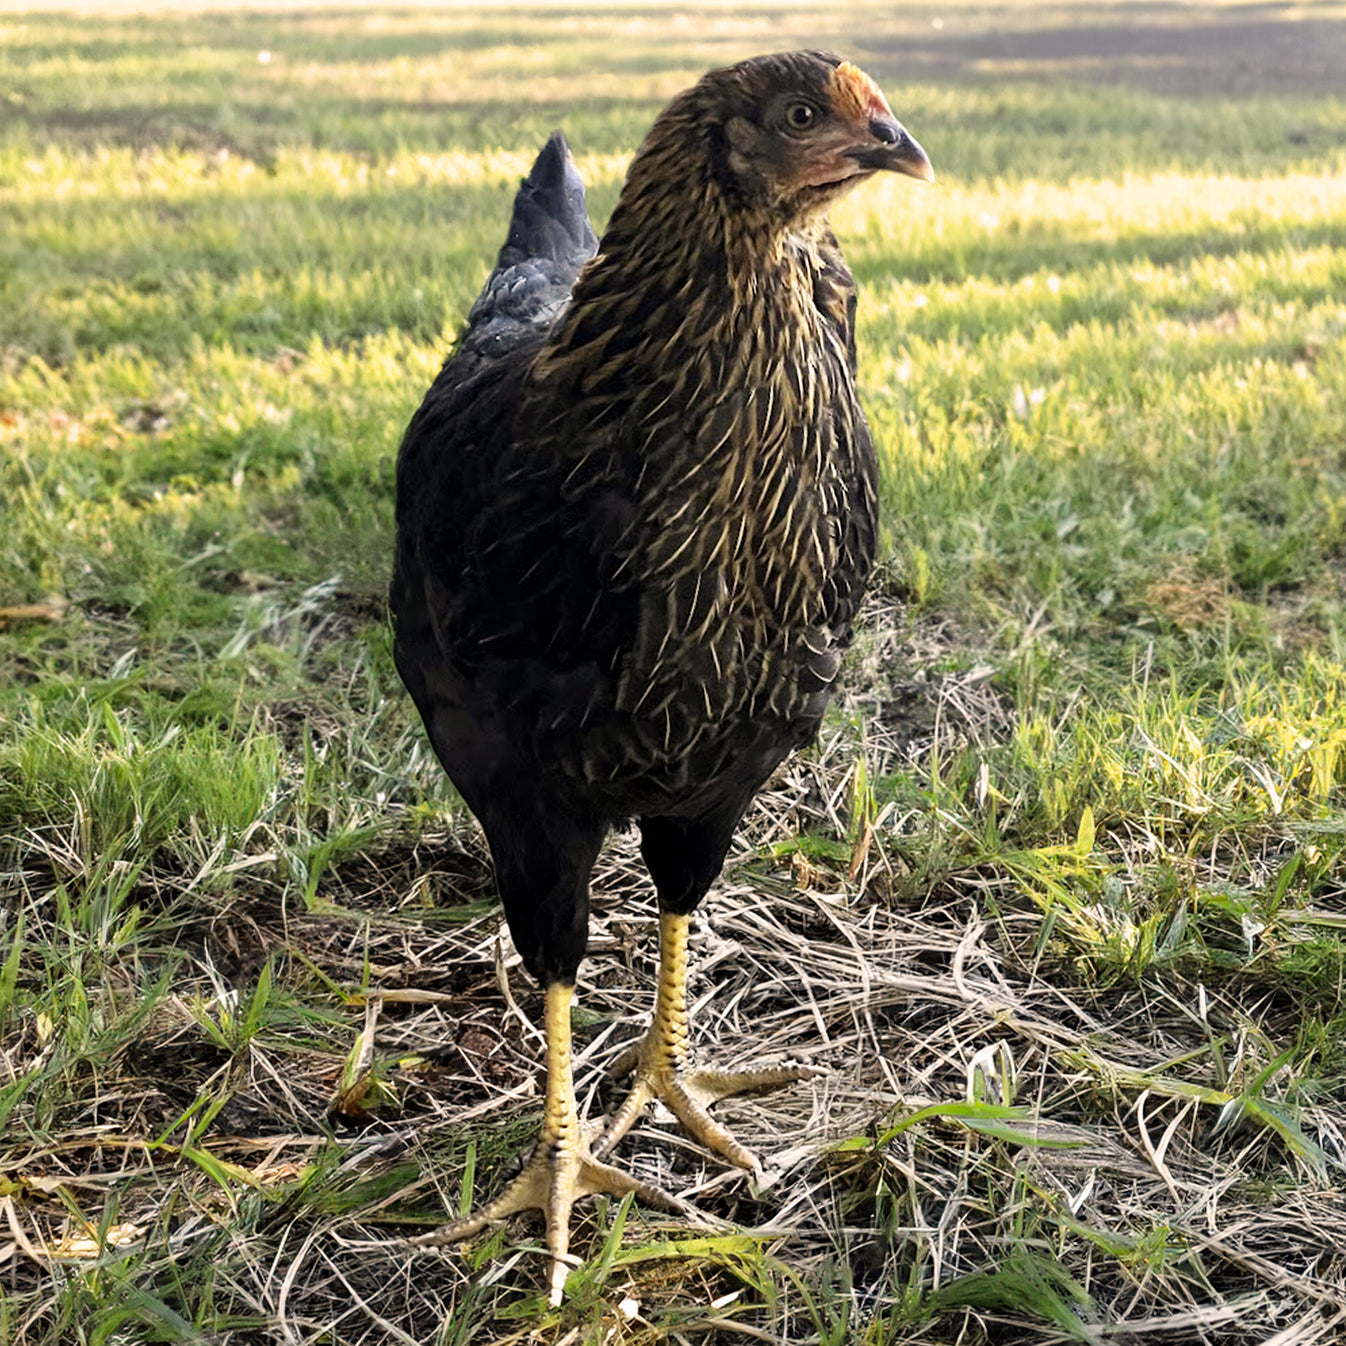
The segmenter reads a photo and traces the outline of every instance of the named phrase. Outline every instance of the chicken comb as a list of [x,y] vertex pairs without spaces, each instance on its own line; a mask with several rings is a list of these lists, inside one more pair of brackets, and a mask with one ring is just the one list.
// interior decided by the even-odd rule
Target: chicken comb
[[843,61],[834,68],[828,80],[828,91],[835,108],[841,114],[861,118],[876,116],[892,117],[892,112],[884,96],[876,84],[867,74],[851,63]]

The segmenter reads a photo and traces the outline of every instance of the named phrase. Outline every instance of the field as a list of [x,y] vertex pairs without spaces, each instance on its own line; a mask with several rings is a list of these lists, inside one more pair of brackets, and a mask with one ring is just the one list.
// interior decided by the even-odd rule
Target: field
[[[1346,4],[917,4],[910,6],[199,7],[153,14],[0,9],[0,1343],[30,1346],[579,1342],[1333,1343],[1346,1328]],[[697,1203],[704,1226],[617,1202],[581,1206],[567,1303],[546,1310],[540,1222],[523,1218],[460,1249],[415,1253],[403,1244],[499,1181],[538,1123],[541,998],[503,932],[481,836],[439,771],[392,666],[385,603],[396,445],[503,241],[511,194],[542,138],[559,124],[574,145],[600,227],[638,140],[666,99],[710,65],[800,44],[836,46],[872,73],[936,165],[937,184],[868,183],[833,218],[860,285],[860,385],[883,460],[884,563],[845,686],[820,742],[770,782],[694,930],[692,979],[702,1054],[786,1056],[821,1067],[817,1078],[720,1108],[768,1165],[759,1187],[651,1117],[623,1145],[623,1162]],[[602,858],[575,1022],[581,1106],[596,1118],[617,1094],[603,1070],[654,1003],[654,905],[630,835]]]

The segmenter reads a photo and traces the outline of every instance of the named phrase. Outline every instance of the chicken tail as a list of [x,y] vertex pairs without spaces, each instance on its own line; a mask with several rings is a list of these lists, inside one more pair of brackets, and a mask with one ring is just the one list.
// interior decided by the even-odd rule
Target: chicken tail
[[508,236],[498,255],[497,264],[468,315],[468,327],[459,350],[490,358],[502,355],[519,342],[549,325],[567,304],[575,280],[583,266],[596,252],[598,241],[587,214],[585,189],[564,136],[559,130],[550,136],[516,195]]
[[536,259],[548,259],[558,262],[579,262],[575,269],[595,253],[598,242],[588,218],[584,186],[563,133],[557,129],[545,144],[516,195],[508,238],[498,257],[497,270]]

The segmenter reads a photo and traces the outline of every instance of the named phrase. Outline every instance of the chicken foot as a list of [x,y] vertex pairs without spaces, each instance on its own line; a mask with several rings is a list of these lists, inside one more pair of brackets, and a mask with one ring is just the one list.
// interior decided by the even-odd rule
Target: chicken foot
[[578,1260],[569,1254],[569,1226],[573,1202],[587,1195],[606,1193],[620,1196],[632,1193],[645,1202],[677,1212],[687,1212],[686,1203],[600,1160],[584,1141],[573,1084],[570,1010],[575,988],[558,982],[546,988],[547,1092],[542,1129],[536,1147],[522,1172],[496,1198],[468,1214],[410,1242],[416,1247],[441,1247],[472,1237],[489,1225],[521,1211],[538,1208],[545,1213],[548,1248],[552,1259],[549,1301],[554,1308],[561,1303],[566,1277]]
[[689,915],[662,913],[660,917],[660,971],[654,1016],[646,1036],[619,1057],[609,1071],[615,1078],[634,1072],[633,1087],[592,1149],[594,1158],[604,1158],[633,1125],[649,1102],[658,1098],[674,1113],[692,1136],[739,1167],[758,1173],[762,1170],[758,1158],[708,1113],[709,1105],[728,1096],[787,1083],[818,1074],[815,1068],[804,1066],[770,1066],[741,1071],[696,1068],[689,1065],[689,1034],[686,992]]

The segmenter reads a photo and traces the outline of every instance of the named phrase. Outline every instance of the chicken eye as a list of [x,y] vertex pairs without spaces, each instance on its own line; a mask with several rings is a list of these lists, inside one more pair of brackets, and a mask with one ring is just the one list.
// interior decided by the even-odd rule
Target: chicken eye
[[816,111],[812,105],[804,102],[796,102],[789,105],[786,110],[786,122],[792,130],[805,130],[811,127],[816,119]]

